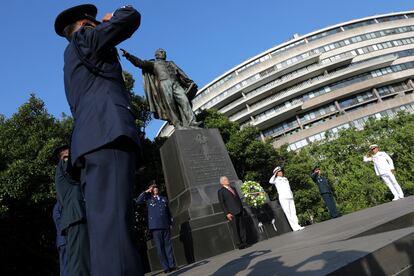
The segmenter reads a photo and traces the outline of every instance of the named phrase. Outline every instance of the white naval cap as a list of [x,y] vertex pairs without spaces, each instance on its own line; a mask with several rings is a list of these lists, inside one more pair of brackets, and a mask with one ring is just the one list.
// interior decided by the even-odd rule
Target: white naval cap
[[370,151],[371,150],[375,148],[379,148],[380,147],[376,144],[373,144],[369,146]]
[[274,174],[282,170],[283,169],[279,166],[278,166],[273,170],[273,174]]

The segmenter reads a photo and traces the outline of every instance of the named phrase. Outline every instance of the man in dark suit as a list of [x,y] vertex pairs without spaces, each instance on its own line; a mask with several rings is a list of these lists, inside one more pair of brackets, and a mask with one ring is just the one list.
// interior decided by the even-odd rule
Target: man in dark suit
[[331,218],[336,218],[340,216],[340,215],[337,210],[335,201],[333,197],[333,193],[330,186],[329,186],[327,178],[323,175],[322,174],[319,166],[316,166],[313,171],[312,175],[311,176],[312,179],[318,187],[321,195],[328,209]]
[[236,245],[239,249],[247,248],[246,237],[246,230],[245,223],[243,219],[243,208],[241,200],[235,188],[231,187],[229,180],[225,175],[220,178],[220,183],[222,187],[218,192],[218,198],[222,209],[233,230],[233,234]]
[[53,209],[53,219],[55,224],[56,230],[56,245],[58,252],[59,256],[60,276],[66,276],[68,275],[67,270],[67,266],[66,245],[66,240],[65,236],[62,235],[60,224],[62,211],[62,207],[59,201],[56,201],[56,202]]
[[91,274],[100,276],[127,275],[143,275],[139,254],[132,237],[133,207],[132,203],[136,155],[139,139],[134,116],[131,111],[131,99],[126,89],[118,56],[115,46],[130,37],[140,26],[140,14],[130,6],[125,6],[105,15],[102,23],[96,20],[97,8],[93,5],[86,4],[70,8],[57,16],[55,23],[55,30],[58,35],[66,38],[69,42],[64,54],[64,79],[66,95],[74,120],[74,125],[71,143],[71,164],[81,170],[80,177],[86,203],[86,211],[90,242]]
[[86,276],[90,275],[90,258],[88,233],[86,221],[85,204],[81,191],[80,183],[72,179],[67,170],[69,154],[69,146],[62,146],[55,150],[55,152],[59,159],[55,175],[55,183],[58,202],[62,205],[59,226],[60,234],[64,236],[66,240],[67,275],[74,276]]
[[167,198],[159,195],[159,187],[153,182],[146,191],[140,194],[136,201],[139,204],[146,203],[148,212],[148,225],[154,240],[157,249],[157,253],[162,267],[165,273],[175,270],[175,265],[170,234],[170,228],[172,221]]

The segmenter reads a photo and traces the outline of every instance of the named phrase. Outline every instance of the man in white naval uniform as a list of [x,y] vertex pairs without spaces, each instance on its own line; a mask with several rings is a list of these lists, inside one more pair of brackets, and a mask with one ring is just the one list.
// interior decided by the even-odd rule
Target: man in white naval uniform
[[390,156],[386,152],[380,151],[378,145],[375,144],[370,146],[370,150],[373,156],[371,157],[364,156],[363,161],[366,162],[373,161],[376,175],[380,176],[394,196],[393,201],[404,198],[404,195],[402,190],[395,177],[394,165],[392,160]]
[[279,166],[273,170],[273,174],[268,183],[275,185],[278,193],[279,202],[282,208],[293,231],[297,231],[305,228],[299,225],[292,191],[291,190],[288,179],[284,175],[284,170]]

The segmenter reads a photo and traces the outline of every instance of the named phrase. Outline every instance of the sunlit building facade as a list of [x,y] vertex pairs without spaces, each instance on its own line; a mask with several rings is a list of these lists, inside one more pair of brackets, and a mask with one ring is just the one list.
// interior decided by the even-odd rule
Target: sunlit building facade
[[[293,39],[266,51],[240,64],[208,84],[200,90],[193,101],[194,112],[214,108],[242,126],[250,124],[260,129],[260,139],[271,139],[275,148],[287,143],[290,150],[297,150],[315,141],[323,139],[326,131],[336,132],[341,129],[353,126],[360,129],[369,117],[392,116],[402,109],[413,113],[414,105],[413,83],[414,73],[414,11],[402,12],[375,16],[351,21],[323,29],[303,36],[295,35]],[[159,131],[158,136],[170,136],[174,128],[166,124]]]

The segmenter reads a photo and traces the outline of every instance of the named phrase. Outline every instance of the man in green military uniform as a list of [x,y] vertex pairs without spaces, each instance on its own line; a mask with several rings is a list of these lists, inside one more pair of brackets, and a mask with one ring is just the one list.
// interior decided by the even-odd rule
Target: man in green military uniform
[[318,187],[321,195],[328,209],[331,218],[336,218],[342,215],[337,211],[336,204],[334,199],[332,190],[328,183],[328,179],[321,173],[321,170],[319,166],[315,166],[311,175],[312,180],[313,180]]
[[59,160],[56,170],[55,179],[57,198],[62,206],[62,210],[60,222],[60,227],[62,235],[66,236],[66,244],[67,266],[68,275],[72,276],[77,276],[90,275],[90,260],[88,232],[87,228],[85,210],[85,203],[82,194],[79,182],[72,179],[68,172],[69,147],[65,145],[56,149],[55,152]]

